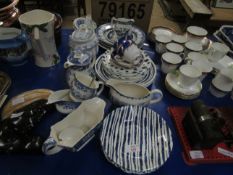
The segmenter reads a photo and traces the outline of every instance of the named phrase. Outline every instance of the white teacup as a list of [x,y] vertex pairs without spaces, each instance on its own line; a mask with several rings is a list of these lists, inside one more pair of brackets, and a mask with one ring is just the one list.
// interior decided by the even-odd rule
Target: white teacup
[[233,87],[233,69],[227,68],[226,69],[222,69],[215,77],[212,81],[212,83],[215,87],[221,91],[228,93],[232,91]]
[[190,63],[190,64],[194,61],[203,60],[207,60],[207,56],[206,55],[199,52],[189,52],[186,58],[185,57],[185,61],[186,63]]
[[133,65],[137,65],[140,61],[142,59],[142,55],[141,51],[138,47],[137,45],[133,44],[131,45],[127,48],[124,51],[123,55],[122,60],[126,61],[126,62],[131,64]]
[[191,64],[197,67],[202,73],[202,77],[201,75],[200,80],[203,80],[207,75],[209,73],[213,70],[213,68],[208,60],[204,59],[201,59],[193,61],[192,62]]
[[207,36],[208,33],[207,30],[204,29],[204,28],[197,26],[188,26],[186,32],[187,30],[187,37],[189,41],[194,41],[199,42],[201,43],[203,39]]
[[170,42],[171,42],[171,38],[165,35],[156,35],[155,40],[156,41],[155,44],[155,49],[158,54],[162,54],[166,52],[166,44]]
[[186,58],[190,52],[199,52],[203,50],[202,44],[199,42],[193,41],[189,41],[185,43],[184,56]]
[[181,87],[188,88],[192,86],[198,81],[202,74],[200,70],[196,67],[192,65],[189,65],[185,64],[187,65],[183,65],[179,68],[179,72],[178,83]]
[[176,43],[184,45],[188,40],[186,35],[182,35],[174,34],[173,33],[172,40]]
[[216,42],[214,42],[208,50],[208,56],[207,56],[209,60],[209,61],[213,62],[217,62],[218,61],[226,55],[230,50],[228,46],[222,43]]
[[166,74],[174,70],[176,70],[179,65],[182,62],[182,58],[177,54],[171,53],[172,52],[167,52],[163,54],[161,58],[163,59],[161,59],[162,61],[161,68],[162,72]]
[[174,54],[179,54],[181,57],[182,59],[184,55],[183,56],[184,52],[183,54],[184,48],[182,45],[175,43],[169,43],[167,44],[166,45],[166,50],[169,52],[176,53]]

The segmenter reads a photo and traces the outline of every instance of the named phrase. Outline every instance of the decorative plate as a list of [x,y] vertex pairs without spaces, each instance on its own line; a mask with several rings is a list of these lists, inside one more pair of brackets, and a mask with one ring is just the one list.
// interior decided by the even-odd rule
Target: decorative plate
[[[115,41],[115,37],[116,38],[113,30],[113,26],[109,23],[99,26],[96,30],[96,31],[99,41],[100,46],[106,49],[112,48]],[[133,26],[132,29],[133,40],[138,46],[140,48],[142,47],[145,40],[145,33],[137,27]]]
[[150,109],[139,106],[123,106],[125,107],[118,108],[112,112],[106,117],[104,121],[100,139],[103,152],[106,158],[112,163],[116,166],[120,168],[124,171],[128,173],[140,174],[149,173],[155,171],[161,167],[165,163],[169,157],[173,147],[173,144],[171,131],[165,120],[161,117],[155,112]]
[[[96,62],[95,66],[95,70],[98,77],[100,79],[105,82],[106,81],[110,79],[117,79],[115,78],[122,80],[128,80],[128,81],[133,83],[137,83],[145,87],[147,87],[151,85],[156,77],[156,66],[150,58],[149,61],[151,65],[147,70],[143,76],[133,77],[135,76],[127,76],[127,72],[124,77],[124,74],[114,74],[105,69],[104,64],[104,62],[106,58],[106,54],[110,53],[108,51],[101,55],[100,55]],[[124,69],[122,71],[126,70],[128,69]]]

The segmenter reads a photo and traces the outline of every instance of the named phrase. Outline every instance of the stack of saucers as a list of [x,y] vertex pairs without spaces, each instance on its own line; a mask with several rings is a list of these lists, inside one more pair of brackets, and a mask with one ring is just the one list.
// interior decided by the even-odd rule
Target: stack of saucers
[[127,63],[122,61],[122,59],[120,64],[117,60],[112,58],[111,53],[113,52],[108,50],[97,59],[96,63],[95,68],[97,75],[102,81],[106,81],[110,79],[113,79],[126,80],[130,82],[137,83],[145,87],[151,85],[155,78],[156,74],[156,67],[150,58],[145,52],[141,51],[142,60],[137,63],[139,64],[130,67],[124,66],[122,65],[127,65]]

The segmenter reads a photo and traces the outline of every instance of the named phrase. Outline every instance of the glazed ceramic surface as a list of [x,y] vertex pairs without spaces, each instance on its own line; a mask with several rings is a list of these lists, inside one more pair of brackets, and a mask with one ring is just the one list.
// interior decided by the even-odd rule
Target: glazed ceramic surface
[[81,103],[81,105],[74,111],[61,121],[52,126],[51,129],[50,136],[45,142],[42,149],[45,154],[49,155],[57,153],[65,148],[74,151],[78,151],[84,147],[95,135],[95,133],[99,128],[101,126],[101,122],[104,116],[104,111],[106,103],[102,99],[98,98],[92,98],[94,99],[87,100]]
[[164,35],[169,37],[170,38],[174,38],[172,37],[176,34],[170,29],[165,27],[159,26],[157,27],[155,27],[151,29],[151,31],[149,35],[149,39],[154,42],[155,42],[155,37],[158,35]]
[[96,24],[90,17],[86,16],[87,17],[81,17],[74,19],[73,23],[73,27],[74,25],[75,29],[78,29],[84,25],[88,26],[89,28],[96,29],[97,25]]
[[23,32],[24,30],[30,37],[31,41],[35,59],[35,64],[40,67],[50,67],[59,63],[60,59],[59,55],[56,48],[54,36],[54,14],[51,13],[47,11],[37,9],[25,13],[20,16],[19,19]]
[[162,100],[163,94],[159,89],[154,89],[150,91],[146,88],[142,86],[136,84],[123,82],[124,81],[120,82],[119,80],[112,80],[114,79],[107,81],[106,84],[110,86],[110,94],[114,103],[118,105],[145,105],[157,103]]
[[[100,26],[96,29],[97,36],[99,40],[99,45],[104,48],[107,49],[111,49],[109,48],[113,47],[114,43],[116,40],[116,38],[113,26],[112,27],[111,23],[107,23]],[[145,40],[145,33],[137,27],[133,26],[132,29],[132,38],[135,44],[140,48],[142,47]]]
[[216,87],[215,86],[213,83],[211,83],[209,88],[209,92],[214,96],[218,98],[222,98],[226,96],[229,92],[226,92],[221,90]]
[[172,38],[172,42],[173,41],[176,43],[181,44],[185,44],[188,40],[187,36],[185,35],[183,35],[173,34]]
[[175,43],[169,43],[165,45],[167,46],[166,47],[167,51],[172,52],[177,54],[181,54],[179,55],[183,56],[184,47],[182,45]]
[[58,102],[57,102],[55,106],[56,106],[57,111],[63,114],[68,114],[72,112],[77,108],[79,107],[80,103],[81,102],[66,101],[60,101]]
[[166,52],[166,44],[170,42],[171,42],[171,38],[165,35],[156,35],[155,40],[155,49],[157,53],[162,54]]
[[216,42],[214,42],[210,47],[207,52],[208,54],[207,56],[209,61],[213,62],[217,62],[222,58],[230,51],[229,47],[222,43]]
[[[103,152],[106,158],[112,163],[124,171],[128,173],[139,174],[149,173],[157,170],[166,162],[169,157],[173,147],[173,144],[171,131],[165,120],[157,113],[148,108],[144,108],[140,106],[127,106],[118,108],[112,112],[104,119],[103,126],[100,139]],[[114,128],[114,132],[112,132],[112,128]]]
[[81,23],[79,20],[86,23],[83,23],[77,26],[77,29],[70,35],[69,44],[71,48],[71,51],[80,50],[82,50],[89,53],[91,55],[92,59],[96,59],[96,55],[97,55],[99,49],[98,44],[98,39],[96,35],[94,30],[93,25],[89,20],[85,21],[83,21],[80,19],[75,22],[79,22],[78,21]]
[[231,25],[223,25],[220,27],[220,31],[225,44],[227,44],[231,49],[232,51],[233,49],[233,26]]
[[189,41],[185,43],[184,56],[185,57],[187,57],[190,52],[199,52],[203,50],[202,44],[198,42],[193,41]]
[[31,48],[29,37],[24,33],[20,30],[15,28],[0,28],[0,58],[5,61],[15,66],[24,64],[27,60],[26,59],[28,52]]
[[179,65],[182,61],[182,59],[178,54],[170,53],[172,52],[168,52],[164,53],[161,57],[161,63],[162,61],[161,68],[162,72],[166,74],[167,73],[168,73],[177,69]]
[[170,93],[179,98],[184,99],[193,99],[197,98],[200,94],[202,89],[202,85],[200,80],[197,80],[193,85],[188,87],[183,87],[185,86],[180,85],[179,80],[179,72],[177,71],[175,72],[171,72],[167,74],[165,81],[166,88]]
[[[127,76],[128,72],[130,74],[129,70],[122,68],[123,69],[118,69],[119,71],[119,75],[112,73],[110,73],[106,72],[105,67],[105,63],[103,62],[107,59],[110,59],[110,52],[108,51],[107,50],[104,54],[100,55],[96,62],[95,66],[95,70],[96,74],[101,80],[105,82],[110,79],[114,79],[127,80],[128,82],[137,83],[145,87],[146,87],[152,84],[156,76],[156,67],[154,63],[152,61],[147,54],[144,54],[145,59],[143,60],[148,60],[146,64],[150,64],[149,68],[145,71],[147,72],[141,76],[134,77],[131,75],[135,75],[135,72],[138,76],[137,72],[132,71],[130,76]],[[143,69],[141,68],[142,69],[141,71],[143,72]]]
[[97,81],[96,82],[95,77],[92,77],[85,73],[84,73],[78,72],[80,73],[75,73],[75,79],[72,84],[70,92],[70,97],[73,101],[77,102],[80,100],[78,99],[84,100],[92,98],[96,96],[99,96],[102,91],[103,91],[104,87],[103,82]]

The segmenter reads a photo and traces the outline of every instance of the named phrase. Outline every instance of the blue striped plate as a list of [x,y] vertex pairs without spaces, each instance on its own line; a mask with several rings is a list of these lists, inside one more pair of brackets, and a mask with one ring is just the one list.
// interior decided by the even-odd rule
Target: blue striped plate
[[165,120],[162,118],[155,112],[148,108],[143,107],[139,106],[123,106],[125,107],[118,108],[109,114],[107,116],[104,120],[101,135],[101,146],[106,158],[112,163],[116,166],[120,168],[124,171],[128,173],[140,174],[149,173],[154,171],[161,167],[167,160],[172,150],[173,144],[172,138],[171,131]]

